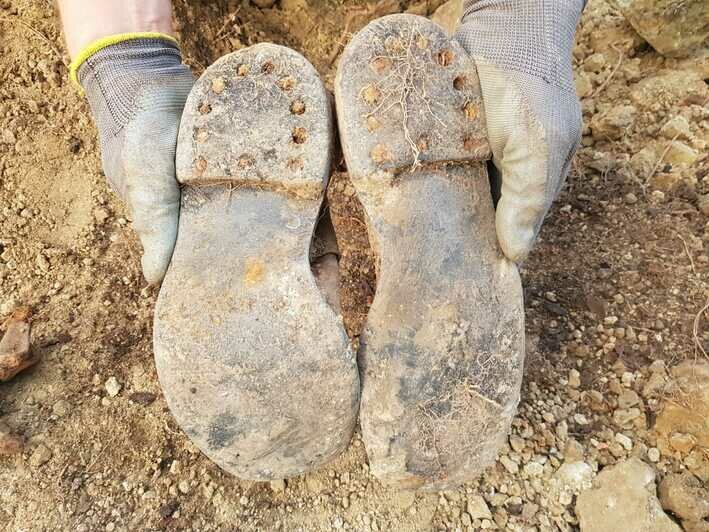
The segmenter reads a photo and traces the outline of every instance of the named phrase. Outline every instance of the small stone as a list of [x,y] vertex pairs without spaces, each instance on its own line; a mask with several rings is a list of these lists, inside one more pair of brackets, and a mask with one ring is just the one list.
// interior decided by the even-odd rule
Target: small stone
[[509,440],[511,448],[516,452],[521,452],[525,447],[525,440],[515,435],[510,435]]
[[276,1],[277,0],[251,0],[252,3],[256,6],[263,9],[271,8],[275,5]]
[[660,394],[664,390],[665,386],[665,377],[662,373],[658,372],[652,372],[646,381],[643,387],[642,392],[642,396],[647,399],[655,396]]
[[660,452],[657,448],[653,447],[648,449],[647,454],[648,459],[652,462],[655,463],[659,462],[660,458]]
[[187,480],[183,480],[179,482],[178,487],[179,491],[183,494],[188,494],[190,491],[190,485],[188,481]]
[[678,114],[662,126],[659,133],[665,138],[671,140],[679,138],[683,138],[688,140],[692,138],[692,134],[690,129],[690,125],[686,118]]
[[468,498],[466,506],[466,510],[472,519],[492,519],[492,515],[487,504],[487,503],[483,497],[479,495],[473,495]]
[[558,487],[577,493],[579,490],[590,487],[593,476],[593,471],[590,465],[582,461],[564,463],[554,474],[553,478]]
[[615,441],[619,443],[626,451],[628,451],[632,450],[633,444],[632,439],[625,435],[621,433],[617,433],[615,436]]
[[629,163],[632,171],[639,179],[645,179],[649,177],[658,159],[658,155],[651,148],[646,146],[637,153],[632,156]]
[[104,223],[109,219],[110,215],[108,211],[103,208],[99,207],[93,210],[93,215],[95,220],[98,225],[102,225]]
[[513,461],[506,455],[502,455],[499,459],[499,461],[503,466],[510,474],[514,474],[518,473],[519,469],[518,464]]
[[631,205],[637,203],[638,199],[636,195],[632,192],[625,195],[625,201],[626,203]]
[[598,113],[592,117],[590,124],[592,132],[593,138],[599,140],[617,140],[627,133],[630,128],[634,125],[637,113],[637,109],[633,106],[629,105],[621,105],[612,107],[603,113]]
[[537,462],[530,462],[525,465],[523,469],[527,476],[532,477],[537,477],[542,475],[544,470],[543,465]]
[[555,428],[555,432],[557,436],[561,441],[565,441],[568,436],[568,424],[564,419],[557,424]]
[[578,98],[582,99],[590,95],[593,91],[593,84],[589,76],[584,73],[577,73],[574,78],[575,87]]
[[180,473],[181,469],[181,463],[179,460],[175,460],[170,464],[169,473],[171,475],[177,475]]
[[618,409],[614,412],[613,417],[614,421],[618,426],[622,427],[630,425],[637,419],[641,416],[641,411],[637,408],[631,408],[627,409]]
[[572,438],[569,438],[565,445],[564,452],[564,460],[567,462],[574,462],[583,460],[584,454],[584,448],[579,442]]
[[2,130],[2,135],[0,138],[0,142],[6,144],[14,144],[18,141],[14,133],[11,129],[7,128],[6,128]]
[[574,421],[579,425],[587,425],[590,423],[589,422],[585,415],[584,415],[580,413],[576,413],[573,417]]
[[606,56],[602,52],[597,52],[587,57],[583,64],[583,69],[590,72],[597,73],[599,72],[606,66],[607,62]]
[[633,407],[638,405],[640,401],[638,394],[634,391],[629,389],[625,389],[618,398],[618,404],[619,408],[625,409]]
[[53,414],[59,417],[63,417],[69,413],[71,409],[71,405],[65,400],[59,400],[54,404],[52,408]]
[[568,381],[568,385],[573,388],[575,389],[580,387],[581,383],[580,376],[580,372],[575,369],[571,369],[569,372]]
[[40,253],[36,257],[35,261],[37,266],[40,270],[44,272],[48,272],[50,268],[50,264],[46,257]]
[[39,444],[36,448],[32,454],[29,459],[29,463],[34,467],[39,467],[47,463],[52,457],[52,453],[50,449],[43,444]]
[[122,388],[121,384],[117,381],[116,377],[112,376],[105,382],[104,386],[108,395],[112,397],[116,397],[120,392]]

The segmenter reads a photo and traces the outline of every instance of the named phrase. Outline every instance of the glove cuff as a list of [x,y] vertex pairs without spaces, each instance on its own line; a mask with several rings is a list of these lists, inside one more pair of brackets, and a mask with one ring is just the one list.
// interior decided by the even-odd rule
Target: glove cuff
[[572,51],[575,33],[584,5],[584,0],[465,0],[462,22],[455,37],[471,55],[485,58],[502,69],[516,71],[539,78],[566,91],[574,91],[572,67]]
[[157,32],[133,32],[106,36],[91,43],[82,50],[70,64],[69,71],[70,79],[79,86],[81,86],[78,73],[83,64],[98,52],[110,46],[128,41],[140,39],[161,40],[172,44],[178,49],[178,41],[170,35]]

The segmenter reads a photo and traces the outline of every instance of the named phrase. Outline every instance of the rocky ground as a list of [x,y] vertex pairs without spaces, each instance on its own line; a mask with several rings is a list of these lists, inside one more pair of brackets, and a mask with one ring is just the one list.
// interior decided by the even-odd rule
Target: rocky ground
[[[539,245],[522,269],[527,310],[527,364],[522,400],[509,440],[494,467],[459,490],[433,495],[388,490],[370,476],[362,443],[356,435],[348,452],[327,468],[298,478],[268,483],[242,482],[228,476],[198,453],[171,419],[157,382],[151,351],[151,320],[156,293],[146,287],[139,270],[140,249],[126,213],[104,183],[94,128],[86,104],[67,80],[67,59],[51,2],[43,0],[0,0],[0,315],[4,319],[22,307],[31,306],[31,324],[32,355],[40,362],[0,386],[0,530],[479,530],[548,530],[709,531],[709,380],[707,319],[709,256],[708,63],[701,51],[676,59],[677,42],[655,42],[663,57],[644,40],[656,41],[651,17],[685,17],[683,24],[701,22],[701,14],[690,16],[697,2],[674,2],[660,13],[649,11],[641,20],[603,0],[590,0],[577,36],[574,58],[585,123],[583,142],[568,182],[544,227]],[[274,8],[263,8],[236,0],[177,1],[176,18],[187,61],[199,72],[223,53],[264,40],[290,45],[307,56],[331,85],[338,54],[352,32],[376,16],[407,9],[429,15],[441,2],[283,0]],[[359,205],[341,163],[328,192],[343,255],[343,303],[348,331],[355,341],[374,292],[374,269]],[[5,327],[21,340],[24,328],[11,320]]]

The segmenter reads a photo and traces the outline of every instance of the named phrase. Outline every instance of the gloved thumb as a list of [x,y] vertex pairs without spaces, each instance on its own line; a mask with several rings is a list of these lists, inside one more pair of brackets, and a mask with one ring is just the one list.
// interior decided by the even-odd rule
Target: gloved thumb
[[[163,279],[171,259],[177,235],[181,194],[178,182],[175,177],[175,149],[181,110],[180,106],[166,110],[157,108],[148,104],[143,105],[154,111],[141,115],[141,120],[134,120],[126,129],[126,153],[124,161],[125,176],[123,196],[131,211],[133,218],[133,227],[141,241],[143,249],[142,265],[144,276],[150,285],[157,284]],[[144,144],[146,138],[153,141],[148,145]]]
[[549,207],[551,196],[548,190],[548,164],[549,150],[544,129],[514,80],[495,66],[476,58],[485,108],[489,141],[493,154],[493,162],[501,179],[500,196],[496,211],[496,226],[499,244],[506,257],[513,262],[521,262],[532,248],[539,228]]
[[127,191],[128,195],[128,202],[131,207],[133,218],[133,226],[139,237],[143,247],[142,266],[144,276],[148,283],[152,285],[160,283],[165,275],[171,259],[176,239],[179,219],[180,191],[177,182],[173,179],[166,183],[161,183],[148,179],[142,179]]

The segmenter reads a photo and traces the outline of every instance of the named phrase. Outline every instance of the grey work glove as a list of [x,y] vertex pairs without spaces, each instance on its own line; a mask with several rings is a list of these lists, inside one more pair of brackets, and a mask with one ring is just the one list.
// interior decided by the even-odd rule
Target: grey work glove
[[532,248],[545,216],[563,184],[573,156],[581,137],[581,112],[573,81],[572,64],[572,50],[575,31],[585,2],[581,0],[465,0],[462,22],[455,37],[476,61],[480,79],[494,166],[493,176],[499,198],[496,213],[496,228],[500,245],[506,257],[515,262],[523,260]]
[[175,177],[175,157],[178,129],[185,102],[195,80],[188,67],[182,63],[179,49],[173,41],[160,38],[135,38],[110,45],[94,53],[78,68],[78,80],[84,89],[99,132],[103,169],[112,187],[127,204],[132,215],[133,226],[140,238],[143,248],[142,266],[145,278],[151,285],[160,282],[164,276],[170,261],[176,238],[180,203],[180,189]]

